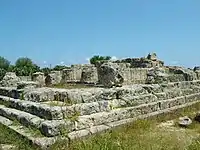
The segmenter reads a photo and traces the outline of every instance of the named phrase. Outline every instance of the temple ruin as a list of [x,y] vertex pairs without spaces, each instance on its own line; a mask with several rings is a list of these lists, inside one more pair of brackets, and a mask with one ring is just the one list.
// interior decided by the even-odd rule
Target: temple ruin
[[[130,58],[114,61],[109,61],[99,62],[94,65],[89,64],[81,65],[73,65],[61,71],[54,71],[47,75],[40,72],[34,73],[32,77],[32,81],[23,81],[13,73],[7,73],[0,83],[0,123],[15,132],[26,138],[34,144],[43,149],[47,149],[58,140],[66,140],[66,144],[71,140],[86,137],[96,133],[112,129],[114,127],[128,123],[135,120],[149,117],[192,105],[196,103],[200,102],[200,70],[198,66],[193,70],[181,67],[169,66],[165,66],[163,61],[159,60],[155,53],[142,58]],[[63,88],[56,88],[52,85],[65,84],[70,84],[70,83],[87,85],[91,85],[86,88],[73,88],[69,89]],[[40,132],[42,136],[33,135],[31,128]],[[16,120],[20,124],[13,124]]]

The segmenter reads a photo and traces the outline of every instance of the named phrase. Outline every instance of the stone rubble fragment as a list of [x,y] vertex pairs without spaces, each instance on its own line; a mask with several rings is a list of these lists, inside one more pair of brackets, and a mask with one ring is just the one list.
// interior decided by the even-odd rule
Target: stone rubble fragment
[[191,125],[192,124],[192,120],[187,116],[183,116],[185,117],[180,117],[179,120],[179,126],[183,127],[187,127]]

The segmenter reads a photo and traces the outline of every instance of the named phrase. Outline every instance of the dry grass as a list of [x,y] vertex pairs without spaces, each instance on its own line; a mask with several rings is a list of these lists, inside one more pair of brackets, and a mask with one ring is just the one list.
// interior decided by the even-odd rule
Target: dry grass
[[176,125],[172,128],[166,129],[168,128],[159,128],[158,126],[161,122],[169,120],[175,120],[181,116],[187,115],[194,116],[194,112],[197,112],[200,108],[200,103],[190,107],[175,111],[172,113],[151,118],[143,120],[139,120],[134,123],[119,127],[105,133],[99,134],[89,138],[82,140],[74,141],[67,146],[65,142],[60,142],[54,145],[51,149],[58,149],[81,150],[192,150],[196,148],[200,149],[200,144],[198,144],[198,140],[194,140],[194,138],[198,137],[200,132],[200,124],[195,122],[193,124],[189,129],[182,129]]
[[[95,135],[86,139],[79,140],[71,142],[68,146],[66,141],[60,141],[51,147],[52,150],[59,150],[63,149],[72,150],[200,150],[200,123],[195,122],[187,129],[183,129],[176,125],[168,127],[160,127],[159,125],[163,122],[170,120],[175,120],[180,117],[187,115],[193,118],[195,112],[200,111],[200,103],[187,108],[181,109],[169,114],[161,115],[157,116],[147,119],[143,120],[139,120],[133,123],[128,124],[114,129],[101,134]],[[0,143],[9,143],[20,144],[20,149],[35,149],[29,146],[25,139],[18,138],[18,136],[14,134],[10,131],[6,129],[2,126],[0,126]]]
[[77,83],[69,83],[67,84],[59,84],[51,86],[49,87],[55,88],[59,88],[70,89],[74,89],[87,88],[96,87],[92,85],[81,84]]

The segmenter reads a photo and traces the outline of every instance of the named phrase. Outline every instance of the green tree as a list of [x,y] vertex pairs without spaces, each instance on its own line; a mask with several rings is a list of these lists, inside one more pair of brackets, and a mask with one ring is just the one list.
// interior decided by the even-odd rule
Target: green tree
[[93,64],[95,64],[99,61],[109,60],[112,58],[109,56],[102,56],[97,55],[93,56],[90,60],[90,63]]
[[0,82],[2,80],[6,73],[6,70],[2,68],[0,68]]
[[43,69],[42,67],[41,72],[43,72],[46,77],[51,71],[51,69],[47,67],[44,68]]
[[53,70],[58,71],[60,71],[67,68],[67,66],[63,65],[56,65],[53,69]]
[[22,57],[18,59],[17,60],[15,64],[15,68],[14,69],[17,75],[20,76],[27,76],[31,75],[35,72],[40,71],[40,67],[33,63],[31,59],[26,57]]
[[10,63],[8,60],[3,57],[0,56],[0,80],[2,80],[8,70]]
[[7,71],[10,72],[14,72],[15,70],[15,65],[10,65]]
[[3,57],[0,56],[0,68],[6,70],[7,71],[9,67],[10,63],[8,60]]

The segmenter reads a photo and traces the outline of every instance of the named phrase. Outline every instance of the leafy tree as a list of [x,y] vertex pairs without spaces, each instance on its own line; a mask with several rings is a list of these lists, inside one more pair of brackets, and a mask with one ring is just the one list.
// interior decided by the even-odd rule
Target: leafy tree
[[0,68],[6,70],[9,68],[10,62],[6,59],[5,58],[0,56]]
[[90,63],[92,64],[96,64],[96,62],[100,61],[109,60],[112,58],[109,56],[102,56],[96,55],[94,56],[90,59]]
[[67,66],[63,65],[56,65],[53,69],[53,70],[58,71],[60,71],[67,68]]
[[41,72],[43,72],[46,77],[51,71],[51,69],[47,67],[44,68],[43,69],[42,67]]
[[22,57],[20,58],[16,61],[14,70],[18,76],[28,76],[35,72],[36,72],[40,70],[40,67],[33,63],[31,59],[26,57]]
[[2,80],[5,75],[7,70],[8,70],[10,63],[8,60],[3,57],[0,56],[0,80]]
[[6,73],[6,70],[2,68],[0,68],[0,82],[2,80]]
[[7,71],[12,72],[16,71],[15,70],[15,65],[9,65],[9,67]]

